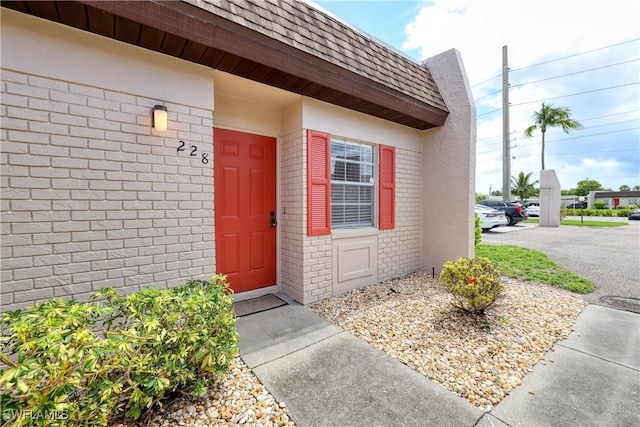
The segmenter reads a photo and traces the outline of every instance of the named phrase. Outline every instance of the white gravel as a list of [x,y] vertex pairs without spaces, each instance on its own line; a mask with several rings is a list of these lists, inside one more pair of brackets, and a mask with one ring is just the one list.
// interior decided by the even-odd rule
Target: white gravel
[[565,290],[537,283],[526,282],[502,277],[505,288],[494,304],[487,309],[485,316],[473,315],[451,306],[452,298],[445,286],[425,273],[416,273],[406,277],[355,290],[308,307],[328,320],[382,350],[394,358],[468,400],[474,405],[488,410],[501,401],[545,355],[557,341],[567,337],[576,318],[586,304],[580,297]]
[[[557,341],[567,337],[578,315],[586,304],[579,296],[559,288],[502,277],[505,288],[494,305],[488,308],[484,316],[471,315],[454,307],[445,286],[425,273],[415,273],[410,275],[352,291],[310,306],[311,310],[436,382],[470,401],[473,405],[489,410],[503,399],[545,355]],[[199,398],[185,397],[169,403],[148,418],[135,423],[113,423],[110,427],[141,426],[163,427],[168,426],[296,426],[288,416],[285,403],[276,401],[239,357],[235,357],[229,372],[221,383]]]

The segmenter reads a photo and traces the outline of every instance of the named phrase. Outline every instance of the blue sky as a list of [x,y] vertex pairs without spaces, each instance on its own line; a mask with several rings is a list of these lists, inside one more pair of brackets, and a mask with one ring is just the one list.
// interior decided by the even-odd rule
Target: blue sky
[[548,129],[546,139],[545,168],[556,170],[563,189],[574,188],[580,179],[595,179],[605,187],[617,190],[623,183],[632,187],[640,184],[640,3],[636,0],[609,0],[605,2],[586,2],[582,0],[436,0],[427,1],[316,0],[315,4],[341,19],[419,61],[453,48],[461,52],[477,108],[477,150],[476,191],[484,194],[502,188],[502,103],[501,82],[502,46],[508,46],[510,88],[511,175],[533,172],[533,180],[538,180],[541,161],[539,131],[529,140],[522,133],[532,122],[531,116],[543,103],[569,108],[573,118],[581,122],[586,129],[565,134],[560,129]]

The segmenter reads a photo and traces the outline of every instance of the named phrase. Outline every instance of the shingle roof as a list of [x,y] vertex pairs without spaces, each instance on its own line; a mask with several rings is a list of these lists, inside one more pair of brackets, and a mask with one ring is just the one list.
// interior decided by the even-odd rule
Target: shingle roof
[[306,3],[298,0],[185,0],[186,2],[311,55],[433,106],[447,112],[447,107],[428,69],[424,66],[414,61]]

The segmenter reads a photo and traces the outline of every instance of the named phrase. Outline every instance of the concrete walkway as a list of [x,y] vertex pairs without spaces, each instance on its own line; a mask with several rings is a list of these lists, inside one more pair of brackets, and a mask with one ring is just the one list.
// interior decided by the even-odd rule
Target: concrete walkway
[[566,341],[559,343],[522,383],[490,413],[486,413],[443,387],[436,384],[372,346],[326,321],[301,305],[289,301],[289,305],[239,318],[237,324],[240,337],[240,354],[242,358],[276,399],[285,403],[292,419],[300,427],[400,426],[640,426],[640,315],[597,306],[588,306],[579,317],[574,331]]

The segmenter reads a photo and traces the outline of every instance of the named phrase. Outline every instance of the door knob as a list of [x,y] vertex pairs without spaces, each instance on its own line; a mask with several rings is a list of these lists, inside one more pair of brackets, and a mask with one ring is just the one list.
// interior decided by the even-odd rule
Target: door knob
[[270,225],[271,227],[275,227],[277,226],[277,222],[275,217],[275,213],[276,212],[272,211],[270,213]]

